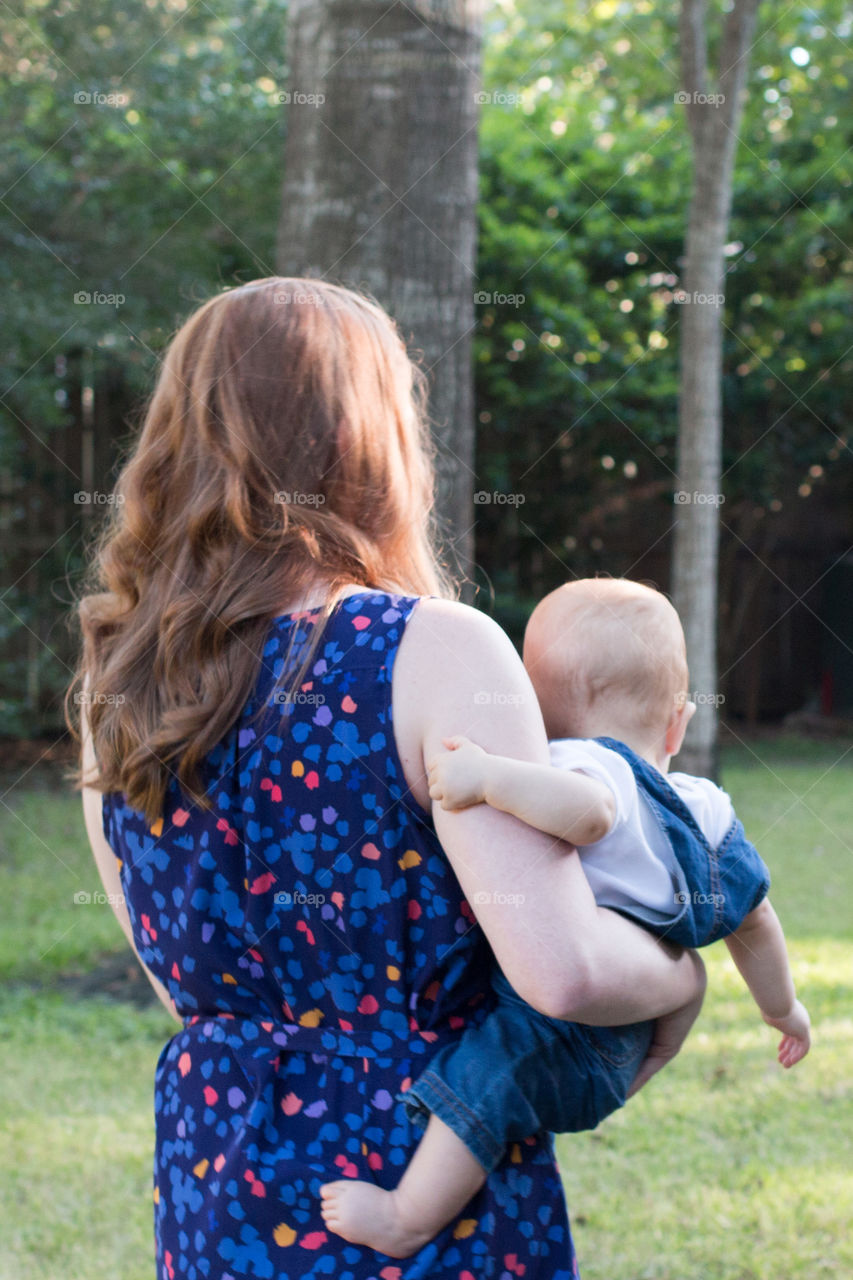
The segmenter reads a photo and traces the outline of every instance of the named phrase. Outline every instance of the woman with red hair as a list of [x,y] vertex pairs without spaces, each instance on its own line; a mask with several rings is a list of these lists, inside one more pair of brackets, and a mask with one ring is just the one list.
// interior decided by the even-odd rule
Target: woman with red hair
[[485,805],[450,813],[431,805],[424,765],[448,735],[465,734],[493,752],[542,763],[549,759],[542,717],[521,661],[496,623],[459,602],[436,560],[431,519],[433,486],[424,379],[384,310],[355,292],[319,280],[271,278],[220,294],[195,311],[171,341],[138,438],[118,480],[113,513],[94,557],[92,591],[79,602],[83,654],[67,705],[81,708],[81,785],[91,845],[119,921],[157,992],[180,1026],[164,1047],[156,1068],[154,1197],[158,1280],[332,1277],[345,1280],[526,1276],[526,1280],[569,1280],[577,1266],[550,1137],[541,1133],[514,1147],[458,1220],[401,1265],[325,1231],[318,1189],[343,1176],[394,1186],[417,1140],[399,1097],[431,1052],[486,1016],[493,956],[521,997],[551,1016],[605,1025],[665,1015],[694,997],[700,982],[692,957],[666,953],[648,933],[595,904],[574,850]]

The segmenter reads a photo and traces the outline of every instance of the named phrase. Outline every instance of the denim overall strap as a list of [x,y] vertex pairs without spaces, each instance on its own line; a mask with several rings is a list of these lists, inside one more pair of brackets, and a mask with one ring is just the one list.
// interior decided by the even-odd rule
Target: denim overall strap
[[734,932],[747,914],[757,906],[769,888],[769,872],[753,845],[747,840],[741,823],[736,818],[719,847],[712,848],[688,807],[665,777],[624,743],[610,738],[597,738],[599,744],[618,753],[631,767],[636,783],[667,840],[684,875],[685,889],[675,895],[682,910],[666,925],[646,924],[659,936],[682,945],[695,947],[707,945]]

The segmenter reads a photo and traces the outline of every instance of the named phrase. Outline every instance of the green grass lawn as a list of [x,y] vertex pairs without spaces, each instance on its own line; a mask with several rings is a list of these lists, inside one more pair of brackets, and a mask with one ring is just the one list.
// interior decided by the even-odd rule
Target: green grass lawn
[[[724,784],[772,870],[772,897],[786,928],[798,986],[816,1027],[812,1054],[788,1074],[775,1065],[776,1034],[762,1024],[722,945],[705,951],[710,989],[701,1019],[680,1057],[623,1111],[608,1119],[596,1132],[557,1140],[585,1280],[806,1280],[853,1276],[850,1065],[853,1052],[853,897],[849,867],[853,829],[853,754],[842,745],[775,741],[731,746],[724,757]],[[79,799],[54,784],[16,788],[5,795],[0,842],[0,896],[5,907],[0,935],[0,1068],[5,1085],[0,1110],[4,1157],[0,1177],[0,1280],[151,1280],[154,1274],[151,1199],[153,1075],[158,1053],[174,1027],[160,1006],[85,994],[86,984],[75,976],[100,968],[105,954],[127,950],[108,906],[74,903],[74,894],[100,887],[84,835]]]

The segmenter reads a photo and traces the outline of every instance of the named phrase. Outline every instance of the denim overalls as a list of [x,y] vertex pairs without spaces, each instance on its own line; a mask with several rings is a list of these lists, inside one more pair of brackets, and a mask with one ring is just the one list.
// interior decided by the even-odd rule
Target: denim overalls
[[[505,1158],[507,1146],[541,1131],[572,1132],[595,1128],[601,1120],[624,1104],[628,1090],[651,1043],[655,1023],[649,1021],[614,1027],[593,1027],[546,1017],[521,1000],[496,965],[492,984],[498,1003],[481,1024],[440,1050],[402,1098],[410,1121],[424,1126],[432,1111],[457,1134],[489,1173]],[[673,919],[663,924],[645,918],[643,908],[613,907],[661,937],[684,946],[702,947],[731,934],[767,894],[770,873],[736,818],[718,849],[713,850],[684,802],[663,775],[624,744],[606,737],[596,741],[621,755],[631,767],[638,787],[670,842],[673,889]]]
[[[664,925],[645,917],[642,907],[613,906],[619,911],[633,918],[659,936],[686,947],[702,947],[730,935],[767,894],[770,882],[769,871],[754,846],[747,840],[741,823],[736,817],[719,847],[713,851],[686,804],[663,775],[622,742],[601,736],[595,741],[618,754],[631,766],[637,785],[669,841],[673,860],[670,868],[674,885],[673,919]],[[614,905],[600,899],[596,899],[601,907]]]

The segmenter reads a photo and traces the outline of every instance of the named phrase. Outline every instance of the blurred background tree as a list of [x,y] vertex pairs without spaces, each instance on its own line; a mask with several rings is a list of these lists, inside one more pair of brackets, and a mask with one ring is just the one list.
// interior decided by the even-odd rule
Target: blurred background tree
[[393,316],[410,347],[419,353],[429,378],[430,412],[437,449],[436,512],[445,553],[457,577],[469,578],[475,549],[472,513],[474,430],[472,359],[477,217],[477,133],[481,51],[481,0],[414,0],[391,6],[384,0],[290,0],[288,27],[290,105],[289,109],[277,261],[282,276],[323,276],[356,288],[366,288]]
[[717,654],[723,417],[722,413],[723,315],[727,244],[733,194],[733,176],[751,59],[758,0],[735,0],[720,14],[704,0],[680,0],[679,42],[680,90],[674,97],[684,109],[691,153],[691,185],[680,288],[674,299],[681,304],[678,334],[679,364],[678,428],[675,502],[679,509],[673,532],[671,595],[684,627],[694,711],[678,761],[682,771],[716,779],[718,774]]
[[[23,0],[0,45],[2,283],[4,303],[0,413],[0,513],[3,565],[0,593],[0,714],[5,734],[58,730],[73,643],[65,622],[70,595],[102,506],[73,502],[80,491],[107,495],[168,335],[193,306],[217,288],[274,272],[286,114],[277,100],[287,81],[284,2],[235,0],[224,16],[180,0],[125,7],[99,0],[85,8]],[[685,123],[678,105],[677,7],[607,0],[585,7],[549,0],[505,0],[488,10],[481,119],[478,277],[475,300],[477,582],[480,600],[517,638],[538,595],[571,576],[606,571],[669,585],[677,415],[677,301],[690,172]],[[724,433],[719,693],[729,717],[777,718],[821,696],[827,709],[853,705],[853,679],[844,676],[853,623],[841,610],[851,541],[849,411],[839,390],[849,384],[853,224],[849,100],[851,18],[840,0],[827,0],[818,16],[806,4],[759,10],[726,257],[723,368]]]

